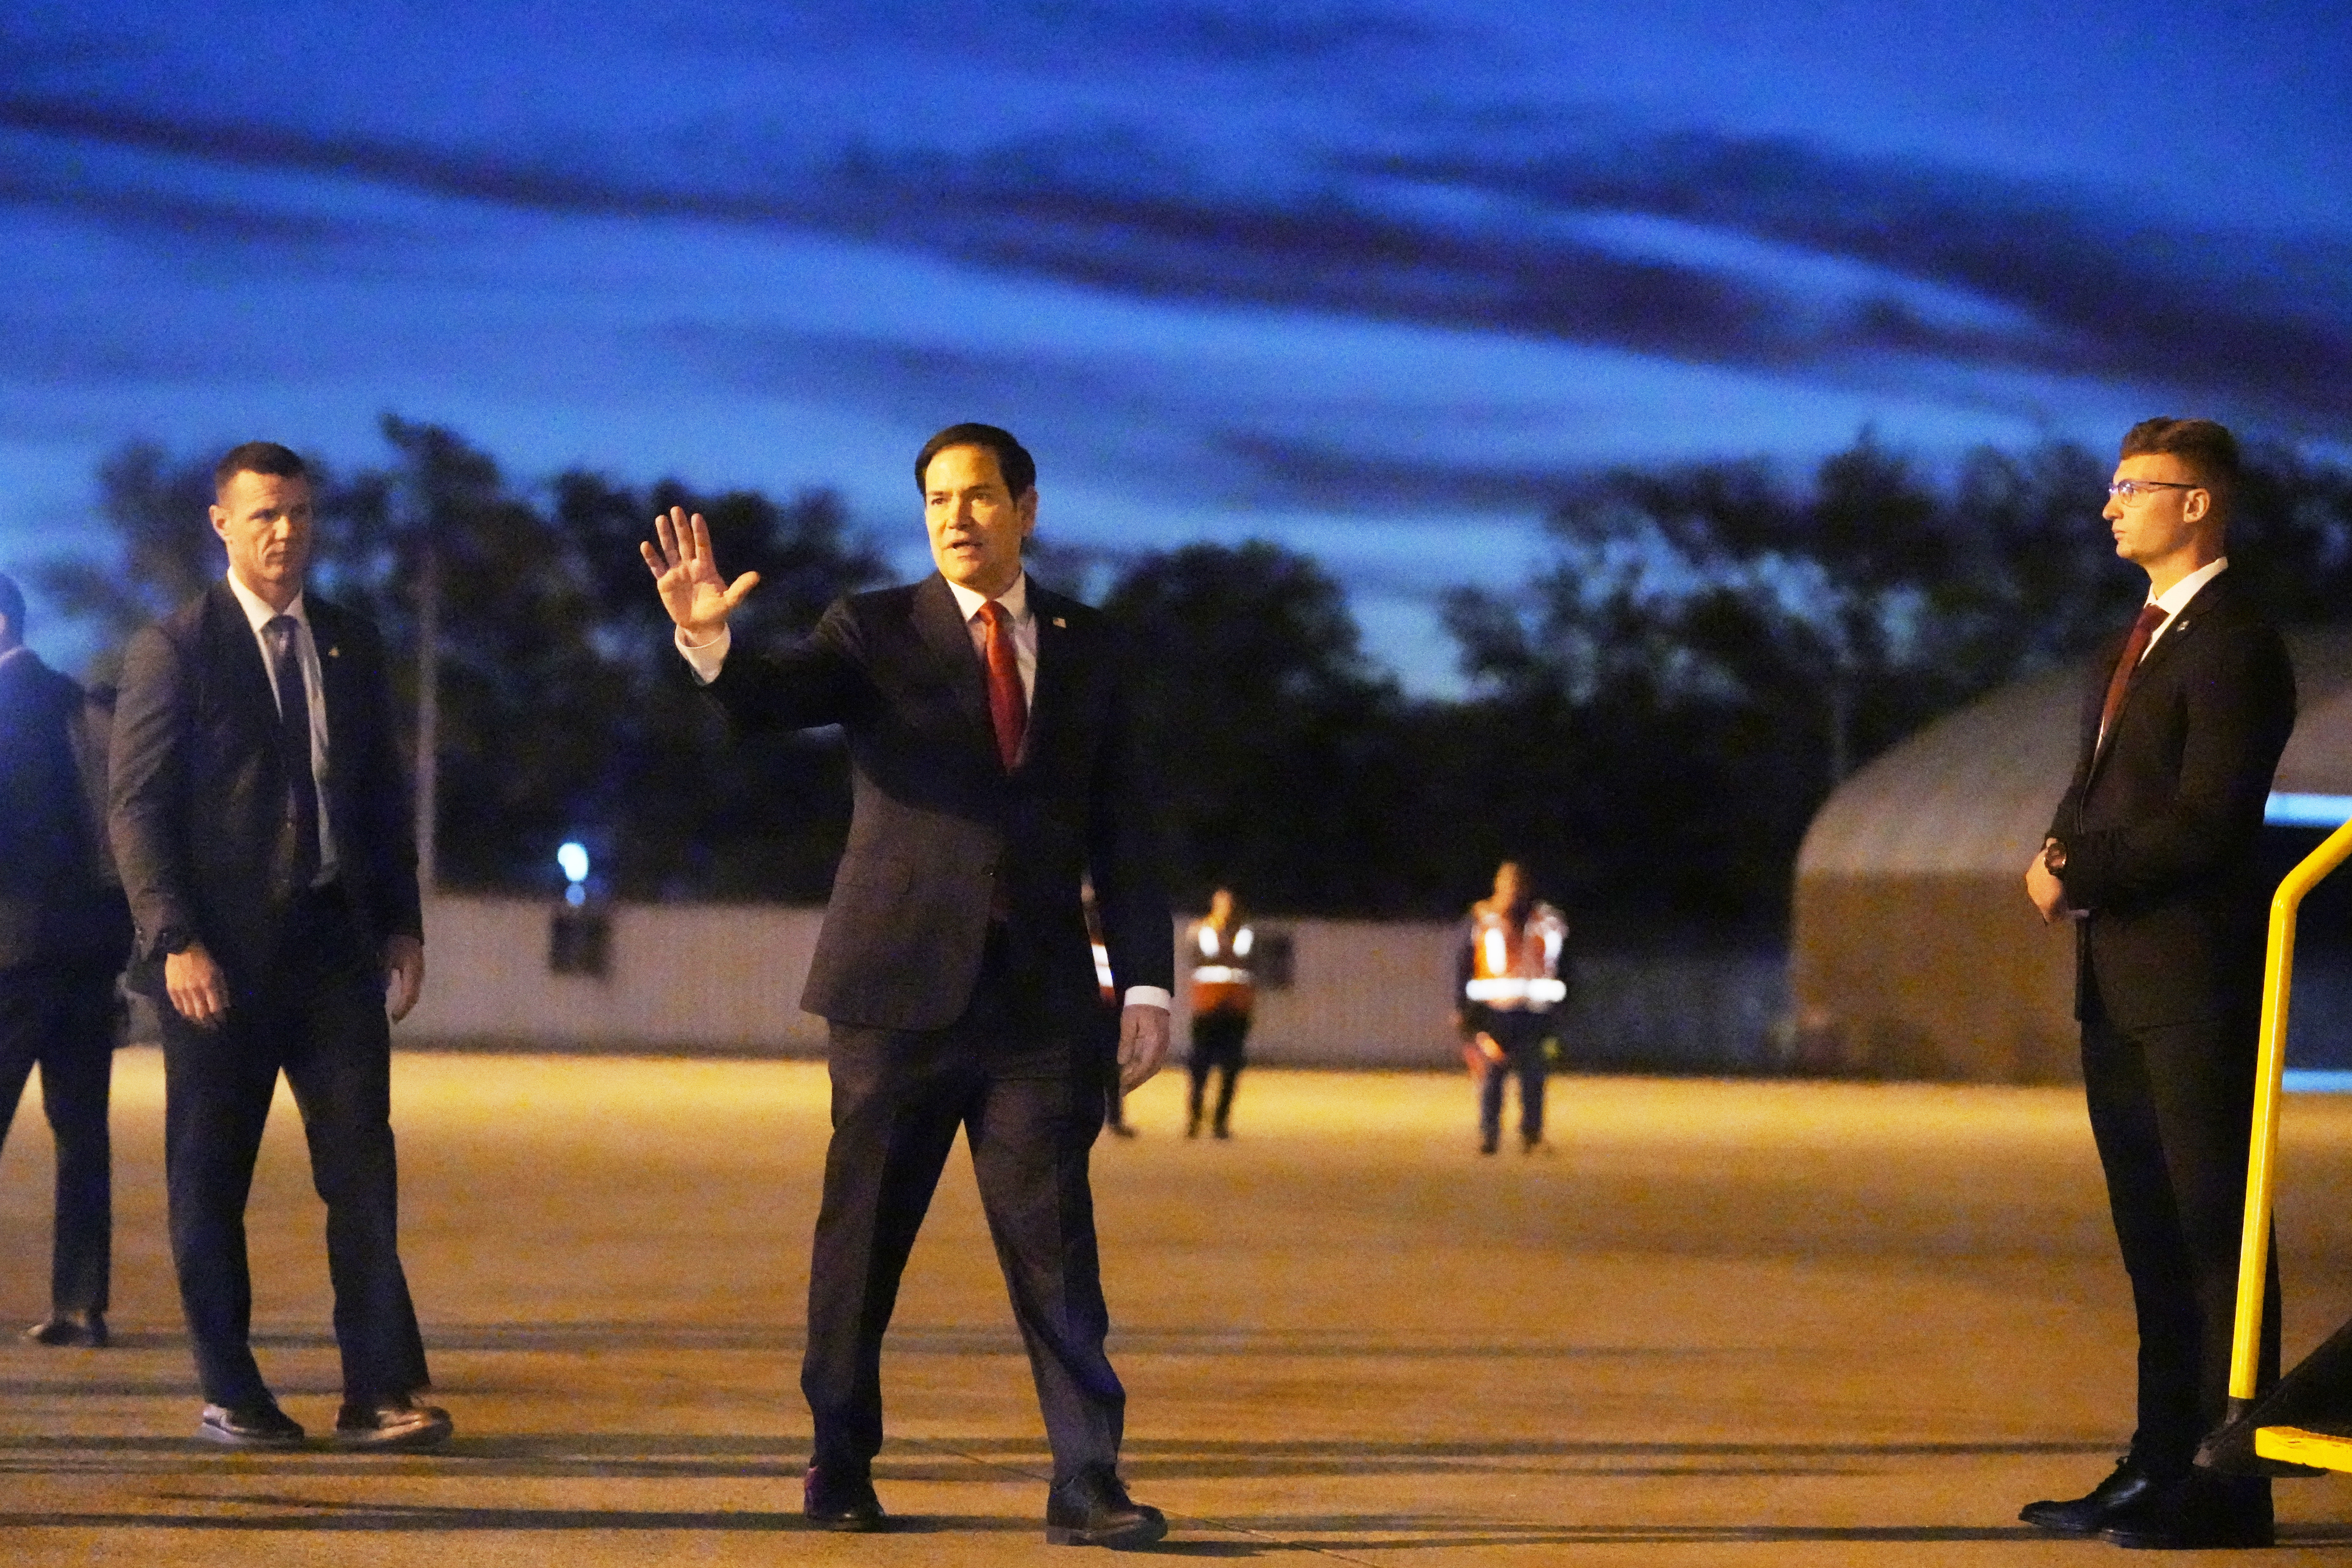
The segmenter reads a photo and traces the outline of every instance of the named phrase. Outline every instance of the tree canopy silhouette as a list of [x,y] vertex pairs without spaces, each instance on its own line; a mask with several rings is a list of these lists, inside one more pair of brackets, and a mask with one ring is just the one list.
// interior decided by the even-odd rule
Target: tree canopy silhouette
[[[1506,856],[1527,861],[1591,942],[1767,942],[1781,925],[1798,840],[1834,782],[1937,715],[1990,688],[2090,648],[2126,622],[2144,587],[2099,521],[2107,462],[2067,443],[1974,452],[1938,475],[1867,432],[1802,476],[1758,459],[1610,472],[1578,486],[1546,519],[1549,561],[1518,594],[1454,590],[1443,606],[1473,690],[1463,701],[1412,700],[1365,654],[1341,585],[1313,559],[1265,541],[1133,553],[1043,545],[1031,561],[1042,581],[1099,599],[1122,629],[1139,719],[1155,752],[1171,887],[1189,904],[1227,883],[1268,913],[1436,917],[1458,912]],[[675,478],[640,486],[584,469],[520,486],[455,431],[387,416],[383,463],[321,479],[317,584],[377,617],[413,683],[423,586],[440,585],[439,867],[451,887],[550,890],[555,844],[586,837],[606,888],[625,897],[821,900],[848,820],[845,763],[834,737],[728,737],[692,689],[635,551],[656,512],[676,503],[705,513],[727,570],[762,574],[738,629],[755,643],[804,633],[835,596],[882,582],[885,560],[831,491],[706,493]],[[222,568],[209,529],[210,463],[133,443],[100,467],[97,507],[118,559],[55,561],[36,581],[112,642],[206,584]],[[2273,449],[2252,458],[2231,530],[2231,559],[2288,624],[2339,619],[2352,602],[2352,475]]]

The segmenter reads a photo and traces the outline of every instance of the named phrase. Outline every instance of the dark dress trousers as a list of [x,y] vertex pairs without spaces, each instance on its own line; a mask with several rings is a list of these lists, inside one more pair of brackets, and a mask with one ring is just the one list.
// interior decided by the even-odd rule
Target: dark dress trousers
[[[2077,1005],[2088,1108],[2134,1300],[2139,1336],[2137,1455],[2157,1475],[2185,1471],[2203,1434],[2224,1419],[2255,1069],[2267,891],[2258,879],[2254,852],[2275,767],[2294,722],[2293,670],[2283,641],[2227,569],[2177,614],[2137,668],[2102,746],[2099,710],[2121,646],[2109,646],[2086,694],[2079,764],[2049,831],[2066,849],[2062,878],[2070,905],[2088,912],[2078,923]],[[2277,1376],[2279,1295],[2274,1251],[2262,1352],[2263,1384]]]
[[778,655],[735,647],[707,690],[741,726],[842,725],[852,760],[855,814],[802,1004],[829,1020],[834,1131],[814,1247],[803,1384],[815,1423],[815,1461],[838,1476],[865,1473],[882,1439],[879,1352],[905,1263],[959,1126],[966,1134],[985,1212],[1034,1373],[1059,1479],[1117,1461],[1125,1394],[1109,1363],[1088,1174],[1088,1153],[1104,1118],[1105,1060],[1114,1047],[1092,960],[1079,884],[1090,873],[1117,985],[1173,986],[1172,926],[1150,847],[1144,795],[1109,626],[1095,610],[1029,584],[1038,648],[1025,741],[1015,767],[1003,766],[992,738],[982,665],[947,582],[935,574],[918,584],[854,596],[832,605],[811,638]]
[[[310,594],[303,599],[318,658],[328,738],[324,796],[337,868],[326,886],[297,886],[298,841],[288,771],[312,765],[283,738],[267,664],[240,604],[225,583],[137,636],[129,650],[112,742],[111,834],[138,932],[131,984],[158,997],[165,1050],[167,1184],[174,1262],[205,1399],[234,1405],[267,1396],[249,1346],[250,1296],[243,1210],[276,1079],[283,1070],[303,1119],[315,1186],[327,1205],[327,1243],[345,1397],[367,1403],[417,1392],[429,1384],[413,1306],[397,1252],[397,1208],[382,948],[391,935],[422,936],[414,836],[383,646],[370,623]],[[221,1028],[200,1030],[181,1018],[163,992],[163,957],[190,938],[201,942],[226,973],[232,1005]]]
[[46,667],[28,648],[0,657],[0,1139],[4,1139],[36,1065],[57,1155],[50,1301],[55,1317],[104,1313],[109,1304],[110,1224],[110,1081],[117,1015],[115,984],[130,946],[130,921],[104,841],[105,708],[70,679]]

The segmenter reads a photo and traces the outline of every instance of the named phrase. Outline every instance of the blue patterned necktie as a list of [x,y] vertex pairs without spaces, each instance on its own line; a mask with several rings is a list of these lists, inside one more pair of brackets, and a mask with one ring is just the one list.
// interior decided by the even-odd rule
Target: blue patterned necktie
[[288,781],[288,818],[295,832],[294,887],[298,890],[309,889],[316,880],[321,865],[319,800],[312,760],[309,695],[297,640],[297,621],[282,614],[267,622],[263,629],[269,647],[278,705],[280,751]]

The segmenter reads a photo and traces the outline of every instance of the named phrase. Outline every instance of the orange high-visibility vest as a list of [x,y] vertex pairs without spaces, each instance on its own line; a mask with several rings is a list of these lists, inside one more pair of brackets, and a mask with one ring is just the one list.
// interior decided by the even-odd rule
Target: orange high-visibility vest
[[1203,921],[1195,927],[1192,941],[1195,955],[1192,972],[1192,1008],[1195,1015],[1217,1013],[1249,1013],[1254,1005],[1254,975],[1247,963],[1255,942],[1255,933],[1245,922],[1226,932]]
[[1531,905],[1523,922],[1515,932],[1507,912],[1482,901],[1472,910],[1473,941],[1472,975],[1464,993],[1466,1002],[1505,1011],[1548,1012],[1566,999],[1566,985],[1559,972],[1570,925],[1554,907],[1538,900]]

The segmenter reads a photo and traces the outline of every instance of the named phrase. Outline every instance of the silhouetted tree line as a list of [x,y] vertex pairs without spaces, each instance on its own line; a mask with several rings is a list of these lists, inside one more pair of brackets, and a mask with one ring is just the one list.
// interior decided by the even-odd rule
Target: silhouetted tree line
[[[1810,816],[1839,778],[1927,721],[1985,689],[2084,651],[2126,622],[2144,588],[2098,519],[2109,463],[2069,443],[1972,453],[1942,482],[1867,433],[1798,482],[1762,460],[1598,474],[1549,514],[1550,565],[1517,595],[1456,589],[1444,607],[1473,690],[1465,701],[1411,700],[1365,656],[1341,588],[1311,559],[1264,542],[1104,557],[1045,548],[1032,563],[1039,577],[1103,602],[1136,647],[1137,703],[1158,750],[1172,886],[1189,902],[1228,882],[1267,912],[1405,916],[1456,913],[1505,855],[1528,860],[1596,941],[1769,941],[1783,921],[1794,854]],[[832,597],[883,581],[883,557],[823,489],[781,503],[752,491],[704,495],[673,479],[637,489],[579,470],[528,493],[452,432],[387,418],[388,464],[324,481],[317,581],[378,617],[414,675],[419,582],[431,544],[442,589],[439,865],[446,886],[545,889],[556,842],[583,834],[610,890],[627,897],[820,900],[847,826],[845,767],[834,736],[733,740],[692,693],[635,549],[656,510],[677,502],[706,512],[725,569],[763,574],[741,629],[754,640],[804,630]],[[101,468],[100,510],[121,545],[121,569],[60,562],[42,578],[51,594],[120,636],[216,575],[219,551],[202,525],[209,468],[133,445]],[[2352,598],[2352,475],[2273,450],[2254,463],[2231,531],[2231,556],[2289,625],[2340,619]]]
[[[669,479],[639,489],[586,471],[564,472],[537,494],[512,486],[491,458],[446,429],[386,418],[390,460],[380,468],[320,475],[313,582],[322,593],[363,609],[383,626],[411,710],[416,693],[419,592],[431,549],[440,582],[437,870],[445,888],[541,891],[560,884],[552,852],[568,837],[589,844],[601,887],[632,898],[822,899],[845,834],[848,800],[845,759],[824,737],[754,737],[738,744],[693,693],[636,548],[656,511],[679,503],[707,514],[721,561],[764,579],[741,624],[751,638],[806,627],[835,595],[883,581],[881,553],[851,531],[838,497],[817,489],[782,502],[751,490],[708,494]],[[212,493],[209,456],[180,461],[144,443],[125,447],[100,468],[98,509],[121,545],[119,564],[69,559],[46,567],[37,579],[69,611],[96,618],[116,650],[136,626],[200,591],[223,572],[221,549],[204,521]]]

